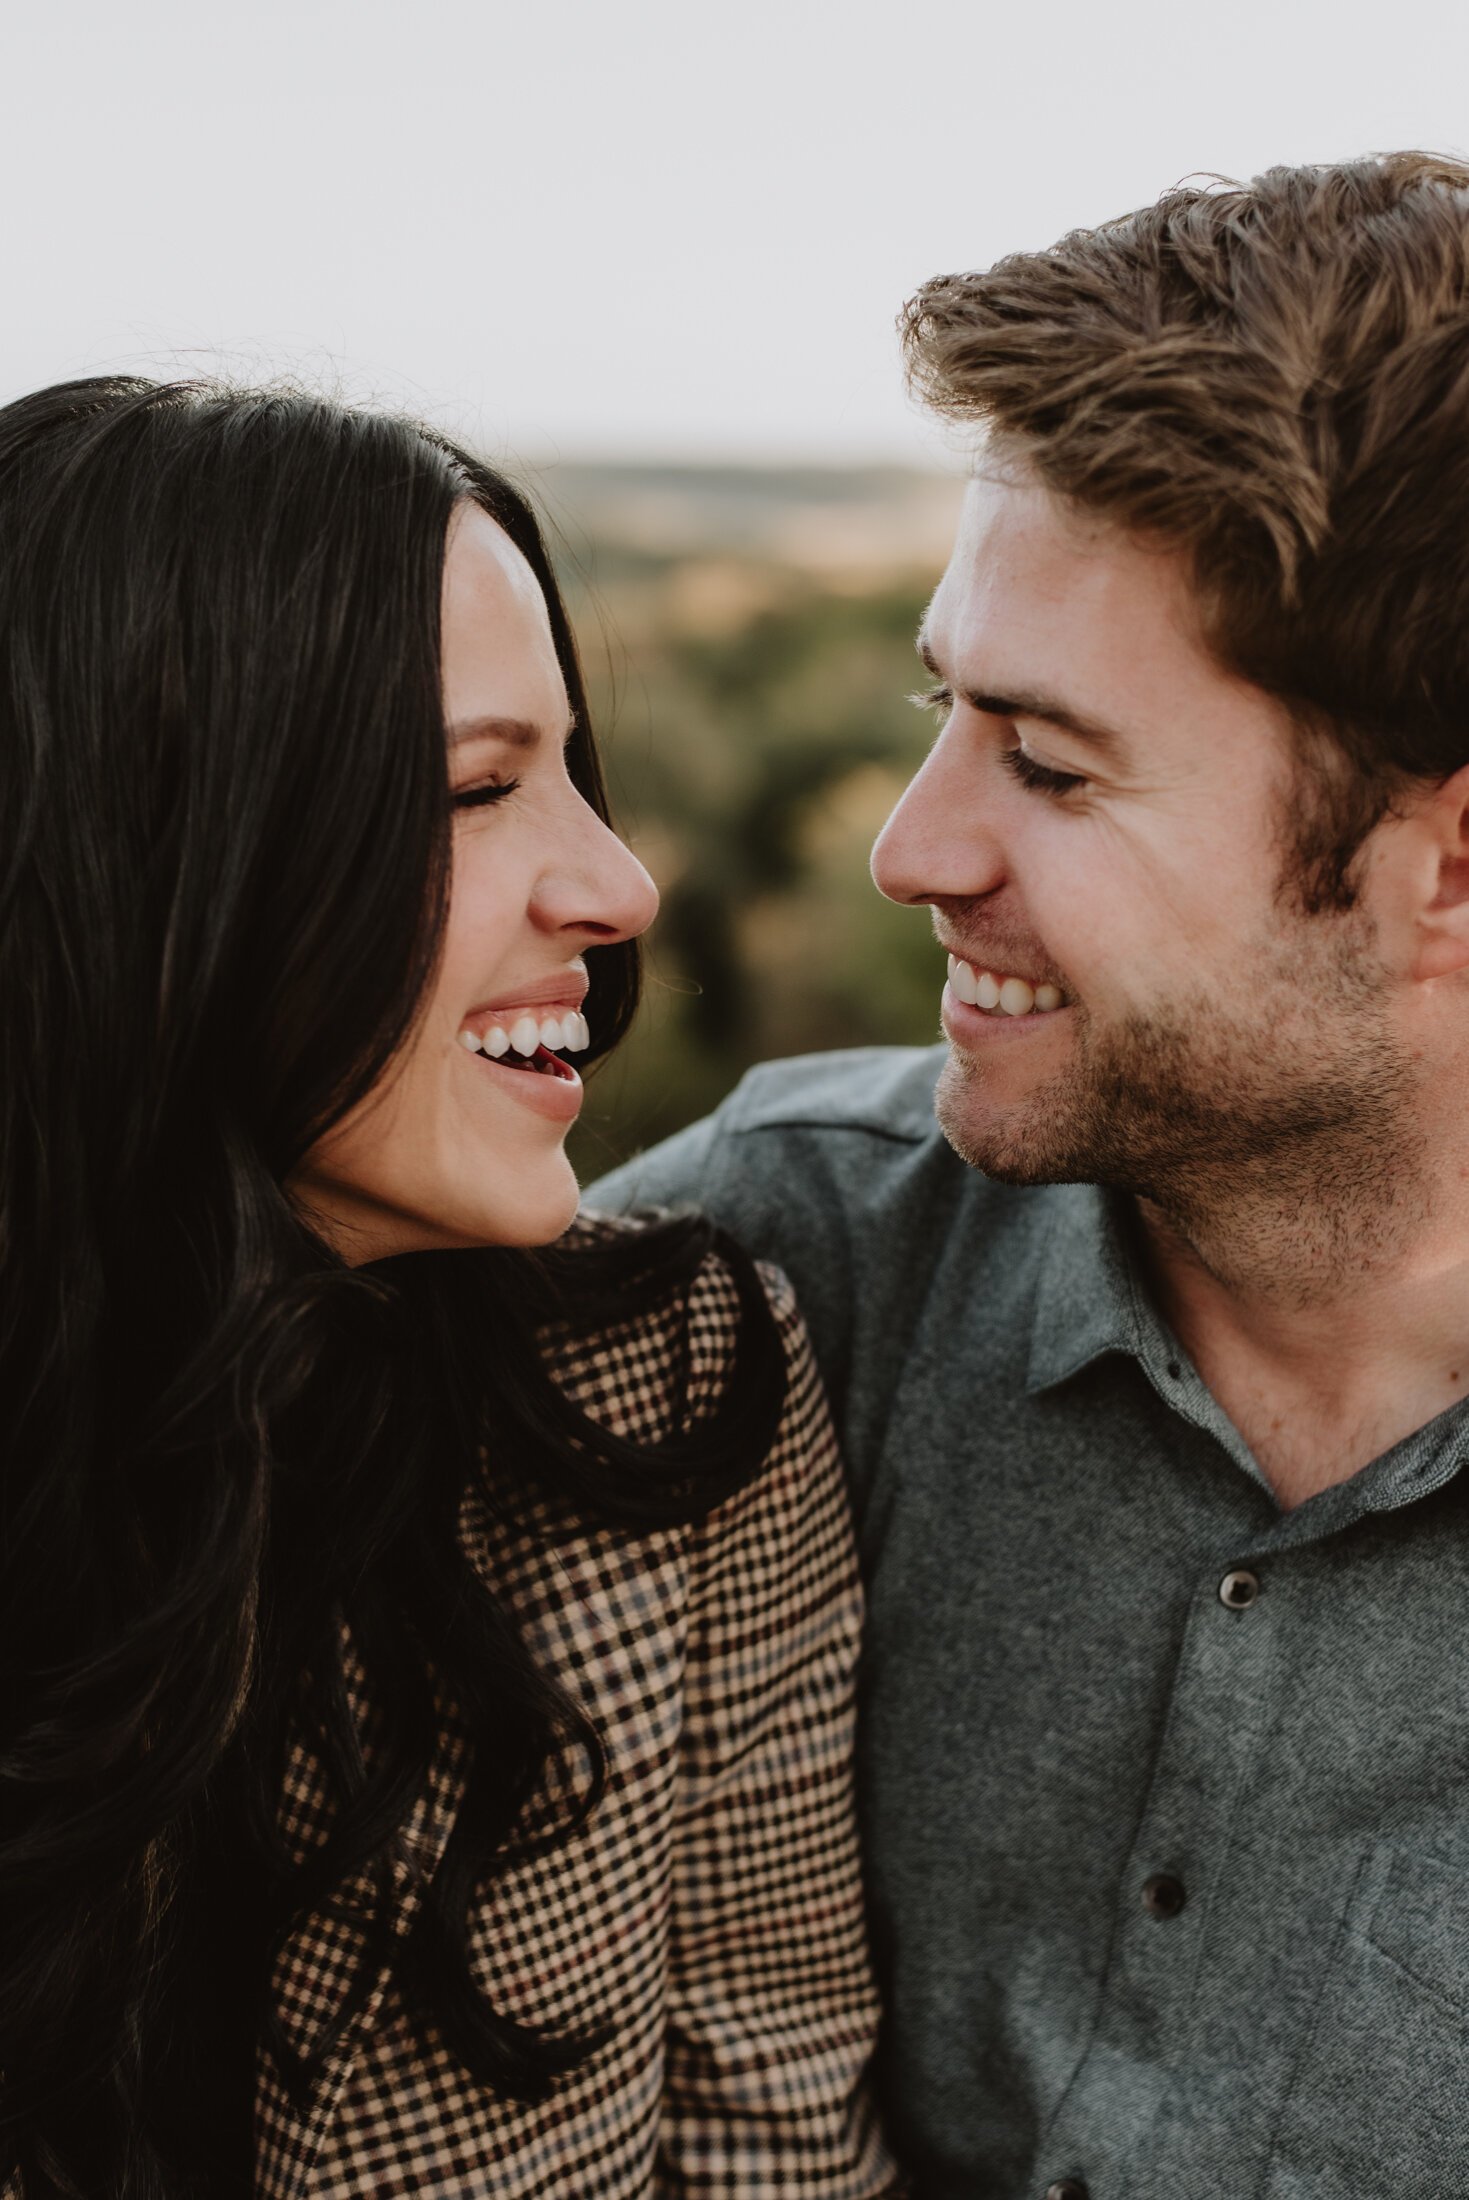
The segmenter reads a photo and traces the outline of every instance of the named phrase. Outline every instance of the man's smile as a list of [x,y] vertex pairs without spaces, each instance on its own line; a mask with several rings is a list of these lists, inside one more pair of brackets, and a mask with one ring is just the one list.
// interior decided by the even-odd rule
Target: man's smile
[[950,953],[948,960],[948,990],[962,1003],[986,1013],[1018,1018],[1031,1015],[1052,1013],[1066,1005],[1066,997],[1060,988],[1049,982],[1033,984],[1025,977],[975,965]]

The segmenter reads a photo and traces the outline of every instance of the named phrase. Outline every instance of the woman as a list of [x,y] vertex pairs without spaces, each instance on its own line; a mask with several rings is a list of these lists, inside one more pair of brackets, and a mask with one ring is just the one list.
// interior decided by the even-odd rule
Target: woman
[[423,428],[298,395],[90,380],[0,410],[0,861],[0,1396],[6,1565],[0,2050],[9,2169],[36,2195],[875,2194],[892,2188],[862,2088],[872,2026],[845,1770],[857,1596],[831,1436],[803,1337],[783,1294],[699,1223],[574,1228],[576,1188],[562,1149],[585,1064],[627,1028],[653,886],[610,830],[572,642],[533,518],[507,485]]

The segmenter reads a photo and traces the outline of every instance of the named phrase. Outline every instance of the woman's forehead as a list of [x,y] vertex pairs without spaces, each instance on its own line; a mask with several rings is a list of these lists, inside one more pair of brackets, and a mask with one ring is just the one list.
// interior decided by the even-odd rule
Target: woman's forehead
[[451,525],[445,554],[441,642],[445,713],[450,722],[498,718],[538,725],[559,742],[569,713],[565,684],[555,649],[542,589],[526,558],[500,526],[476,505],[461,506]]

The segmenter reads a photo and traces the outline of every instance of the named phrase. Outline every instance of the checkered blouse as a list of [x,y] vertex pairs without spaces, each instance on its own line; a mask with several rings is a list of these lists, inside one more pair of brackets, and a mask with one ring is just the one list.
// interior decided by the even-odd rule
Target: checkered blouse
[[[699,1524],[655,1531],[528,1532],[503,1526],[472,1488],[462,1527],[480,1574],[514,1610],[542,1662],[592,1714],[606,1745],[610,1784],[590,1822],[562,1845],[493,1877],[473,1925],[474,1964],[499,2007],[553,2033],[607,2028],[607,2041],[535,2106],[508,2101],[473,2081],[443,2047],[410,2027],[386,1965],[334,2053],[306,2110],[294,2107],[267,2063],[258,2075],[256,2192],[268,2200],[318,2195],[663,2200],[710,2194],[729,2200],[869,2200],[901,2190],[875,2123],[864,2077],[878,2018],[865,1943],[848,1771],[860,1600],[839,1462],[820,1384],[787,1285],[766,1278],[785,1341],[790,1387],[776,1442],[758,1477]],[[588,1338],[552,1336],[552,1368],[581,1405],[620,1432],[647,1441],[712,1403],[729,1368],[737,1305],[728,1269],[711,1256],[683,1304]],[[310,1917],[286,1946],[273,1981],[289,2038],[304,2052],[334,2020],[366,1959],[350,1891],[335,1915]],[[462,1788],[468,1740],[449,1719],[408,1838],[423,1870],[443,1851]],[[285,1824],[302,1851],[322,1838],[329,1811],[320,1767],[302,1747],[290,1765]],[[401,1868],[399,1932],[415,1914],[413,1874]]]

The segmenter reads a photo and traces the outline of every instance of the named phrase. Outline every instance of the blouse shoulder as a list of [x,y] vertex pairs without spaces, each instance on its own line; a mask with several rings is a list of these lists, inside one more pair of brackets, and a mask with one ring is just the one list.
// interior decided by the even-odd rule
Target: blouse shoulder
[[[594,1326],[568,1319],[548,1323],[541,1333],[541,1346],[553,1378],[590,1417],[617,1436],[639,1443],[655,1443],[708,1417],[723,1399],[733,1373],[744,1314],[739,1285],[730,1257],[716,1247],[707,1252],[695,1270],[624,1318],[604,1319]],[[751,1262],[783,1346],[788,1374],[805,1338],[792,1287],[778,1267]],[[642,1220],[582,1212],[561,1244],[569,1251],[608,1246],[650,1228]]]

